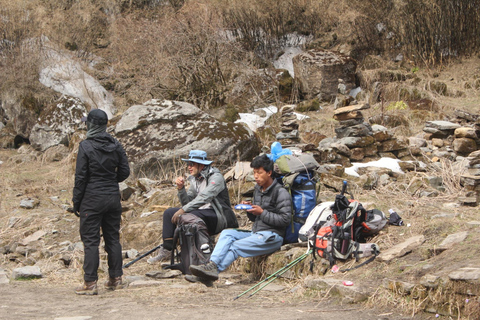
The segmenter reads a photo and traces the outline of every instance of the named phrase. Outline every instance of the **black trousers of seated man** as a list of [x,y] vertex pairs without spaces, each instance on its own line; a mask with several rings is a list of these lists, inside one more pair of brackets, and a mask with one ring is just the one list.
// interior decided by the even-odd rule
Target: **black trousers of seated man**
[[[181,208],[169,208],[165,210],[163,217],[163,232],[162,236],[163,240],[163,247],[168,250],[173,250],[173,238],[176,225],[171,222],[171,220],[176,211],[177,211]],[[207,227],[208,231],[210,235],[214,235],[216,230],[217,222],[217,217],[215,211],[211,208],[207,209],[201,209],[188,212],[202,219],[205,223]]]
[[109,278],[115,278],[123,275],[122,264],[122,250],[119,238],[119,234],[122,209],[120,200],[120,194],[98,195],[100,194],[85,194],[80,206],[80,231],[81,239],[84,245],[84,262],[83,266],[84,274],[84,280],[89,282],[98,280],[100,232],[100,228],[102,230],[107,256]]

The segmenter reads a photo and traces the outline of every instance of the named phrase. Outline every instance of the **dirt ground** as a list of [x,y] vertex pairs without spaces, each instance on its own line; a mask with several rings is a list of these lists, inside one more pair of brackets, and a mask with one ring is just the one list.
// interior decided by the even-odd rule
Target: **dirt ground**
[[318,299],[292,299],[288,293],[264,290],[250,298],[242,297],[234,301],[234,297],[250,287],[248,286],[219,286],[212,288],[207,288],[200,284],[191,284],[182,279],[164,280],[161,286],[153,288],[128,288],[109,293],[102,288],[97,296],[79,296],[74,293],[71,287],[64,284],[44,285],[41,280],[31,281],[18,281],[8,284],[0,285],[0,319],[168,319],[304,319],[330,319],[335,318],[344,319],[352,318],[360,320],[365,319],[410,319],[410,317],[386,311],[366,309],[360,305],[337,305],[333,301]]
[[[400,319],[411,318],[394,311],[382,308],[377,310],[366,309],[363,305],[339,304],[324,297],[317,292],[309,292],[304,289],[292,290],[297,284],[288,284],[278,280],[250,298],[244,296],[234,301],[235,297],[256,283],[245,281],[246,274],[236,274],[244,280],[235,280],[227,286],[225,280],[216,282],[214,287],[208,288],[201,284],[188,283],[182,276],[172,279],[160,280],[156,287],[131,287],[113,292],[103,289],[105,278],[105,266],[101,263],[100,278],[100,291],[98,296],[77,296],[73,290],[82,280],[81,252],[74,252],[71,264],[66,267],[59,259],[59,244],[66,241],[79,242],[78,221],[74,215],[66,211],[65,207],[70,204],[73,173],[68,159],[62,162],[45,162],[41,157],[27,162],[12,160],[25,157],[16,150],[0,150],[0,194],[0,247],[8,247],[40,229],[47,231],[46,236],[33,245],[38,251],[26,256],[14,254],[0,254],[0,266],[9,276],[14,268],[40,263],[43,275],[43,279],[18,281],[12,280],[7,284],[0,284],[0,319],[163,319],[167,318],[182,319],[242,319],[247,317],[251,319],[329,319],[333,317],[364,319]],[[156,268],[147,264],[145,258],[125,270],[125,278],[144,275]],[[19,206],[21,199],[34,198],[40,201],[39,207],[27,210]],[[11,219],[18,219],[12,227]],[[55,252],[53,256],[48,256],[48,251]],[[146,248],[137,248],[140,252]]]

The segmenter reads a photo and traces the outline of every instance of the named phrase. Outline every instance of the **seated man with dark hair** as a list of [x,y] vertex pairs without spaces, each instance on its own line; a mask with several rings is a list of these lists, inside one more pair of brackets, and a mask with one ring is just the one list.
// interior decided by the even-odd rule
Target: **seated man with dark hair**
[[273,253],[281,247],[286,228],[291,220],[291,197],[287,190],[274,179],[273,163],[266,154],[255,158],[250,165],[254,170],[254,176],[256,183],[252,202],[241,202],[244,204],[251,204],[252,208],[247,210],[247,214],[249,219],[254,222],[251,232],[234,229],[227,229],[222,232],[214,249],[209,262],[204,265],[191,265],[190,270],[192,274],[200,278],[208,280],[217,280],[219,272],[223,271],[234,261],[239,257],[251,257]]

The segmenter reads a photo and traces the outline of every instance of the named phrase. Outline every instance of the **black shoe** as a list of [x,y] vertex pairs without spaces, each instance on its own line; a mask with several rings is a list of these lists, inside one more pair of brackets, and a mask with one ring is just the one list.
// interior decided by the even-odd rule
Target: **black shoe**
[[203,278],[210,280],[214,280],[212,281],[218,280],[218,276],[219,272],[217,266],[213,261],[209,261],[209,262],[203,265],[191,265],[190,268],[189,268],[192,274],[198,277]]
[[185,274],[185,280],[186,280],[193,283],[201,283],[208,287],[213,287],[213,282],[214,281],[192,275],[187,274],[186,276]]

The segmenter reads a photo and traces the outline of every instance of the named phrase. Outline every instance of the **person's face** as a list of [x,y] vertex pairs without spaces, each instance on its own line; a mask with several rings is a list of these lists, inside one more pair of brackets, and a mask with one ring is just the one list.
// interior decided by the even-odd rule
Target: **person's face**
[[272,177],[272,171],[266,172],[263,167],[259,167],[261,168],[254,168],[253,172],[254,174],[254,178],[257,184],[264,188],[269,187],[273,180]]
[[190,175],[197,176],[201,172],[205,165],[189,161],[188,163],[187,161],[187,168],[190,174]]

